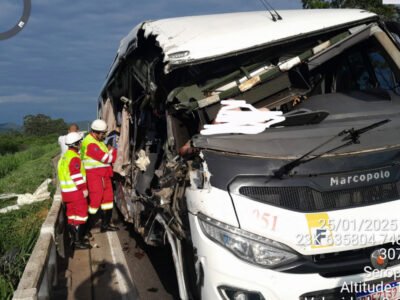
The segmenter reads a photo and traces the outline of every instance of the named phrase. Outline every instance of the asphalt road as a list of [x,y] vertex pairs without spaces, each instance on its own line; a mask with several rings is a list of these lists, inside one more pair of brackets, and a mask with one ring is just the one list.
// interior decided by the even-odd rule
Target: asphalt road
[[175,272],[172,259],[170,253],[170,249],[166,247],[152,247],[145,244],[140,236],[134,233],[129,226],[119,223],[120,230],[118,236],[132,277],[139,294],[140,299],[145,300],[156,300],[161,299],[165,300],[174,299],[179,299],[178,289]]

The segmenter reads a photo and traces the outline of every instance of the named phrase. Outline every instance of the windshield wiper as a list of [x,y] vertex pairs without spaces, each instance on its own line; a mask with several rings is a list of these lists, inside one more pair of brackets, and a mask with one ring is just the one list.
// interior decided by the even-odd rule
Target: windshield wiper
[[[368,131],[387,123],[391,121],[390,119],[387,119],[374,123],[370,125],[356,130],[353,128],[344,130],[340,132],[336,135],[314,148],[299,158],[292,161],[284,165],[274,172],[274,177],[280,179],[287,174],[296,167],[304,163],[306,163],[318,158],[323,155],[328,154],[344,147],[360,143],[359,139],[360,135]],[[346,142],[338,146],[321,153],[313,157],[306,159],[306,157],[338,137],[343,137],[342,141],[346,141]]]
[[329,114],[329,112],[321,110],[315,111],[310,111],[312,110],[302,108],[302,109],[293,110],[289,112],[284,114],[285,120],[279,123],[274,124],[270,127],[280,127],[307,125],[314,124],[318,124],[324,120]]

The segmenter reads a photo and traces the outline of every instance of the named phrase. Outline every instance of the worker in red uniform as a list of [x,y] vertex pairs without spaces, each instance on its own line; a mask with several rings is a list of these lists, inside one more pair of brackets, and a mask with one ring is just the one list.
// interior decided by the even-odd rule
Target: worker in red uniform
[[58,176],[60,184],[62,199],[66,207],[67,222],[68,230],[71,235],[73,244],[75,249],[87,249],[91,247],[89,243],[84,238],[86,231],[86,224],[88,217],[88,206],[86,198],[88,197],[88,193],[86,181],[85,171],[81,163],[79,151],[82,140],[82,135],[76,132],[72,132],[66,135],[65,143],[68,147],[67,151],[63,154],[58,163]]
[[113,198],[114,198],[111,178],[113,175],[111,164],[115,162],[117,157],[117,151],[111,147],[108,148],[103,141],[105,140],[107,129],[107,125],[103,120],[97,119],[91,123],[91,131],[84,139],[82,143],[81,154],[83,164],[86,172],[89,195],[89,207],[88,209],[90,221],[89,227],[91,227],[97,222],[97,213],[101,207],[102,217],[101,232],[110,231],[116,231],[120,228],[111,225],[111,221],[113,205]]

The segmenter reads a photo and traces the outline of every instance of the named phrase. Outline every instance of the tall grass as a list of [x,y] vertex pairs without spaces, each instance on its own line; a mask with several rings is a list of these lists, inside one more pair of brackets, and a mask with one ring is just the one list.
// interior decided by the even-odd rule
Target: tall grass
[[11,154],[28,149],[31,146],[37,146],[49,144],[57,142],[57,135],[53,134],[47,136],[39,137],[25,135],[19,132],[10,133],[0,134],[0,155]]
[[51,201],[46,201],[23,207],[19,210],[0,215],[0,299],[11,299],[13,293],[17,286],[27,261],[32,251],[39,233],[40,227],[46,217]]
[[[55,144],[40,146],[40,154],[34,156],[34,158],[19,164],[16,169],[8,173],[2,178],[0,177],[0,193],[33,193],[39,185],[47,178],[52,178],[54,172],[51,159],[59,153],[59,147]],[[37,153],[37,148],[33,147],[35,149],[31,153]],[[0,169],[2,169],[1,165]]]
[[43,154],[53,150],[55,145],[49,144],[45,145],[34,145],[28,148],[27,150],[13,154],[6,154],[0,156],[0,179],[4,177],[8,174],[13,171],[26,162],[32,160],[36,159],[42,156]]

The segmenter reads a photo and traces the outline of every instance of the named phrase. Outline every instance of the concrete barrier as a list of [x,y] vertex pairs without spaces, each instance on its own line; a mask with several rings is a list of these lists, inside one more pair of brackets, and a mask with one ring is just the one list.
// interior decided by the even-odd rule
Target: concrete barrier
[[[52,205],[46,218],[42,225],[38,239],[26,266],[17,288],[13,296],[13,300],[44,300],[52,298],[52,289],[57,283],[57,255],[65,256],[63,240],[64,226],[65,219],[62,210],[61,191],[57,183],[57,190],[54,196]],[[55,167],[59,158],[58,157],[52,160]]]
[[[39,300],[50,299],[52,289],[57,283],[57,251],[58,241],[63,239],[58,238],[57,229],[65,219],[59,215],[62,215],[61,204],[61,198],[58,191],[55,196],[50,210],[46,219],[41,228],[40,234],[17,288],[13,295],[13,299],[18,300]],[[64,250],[63,244],[61,249]]]

